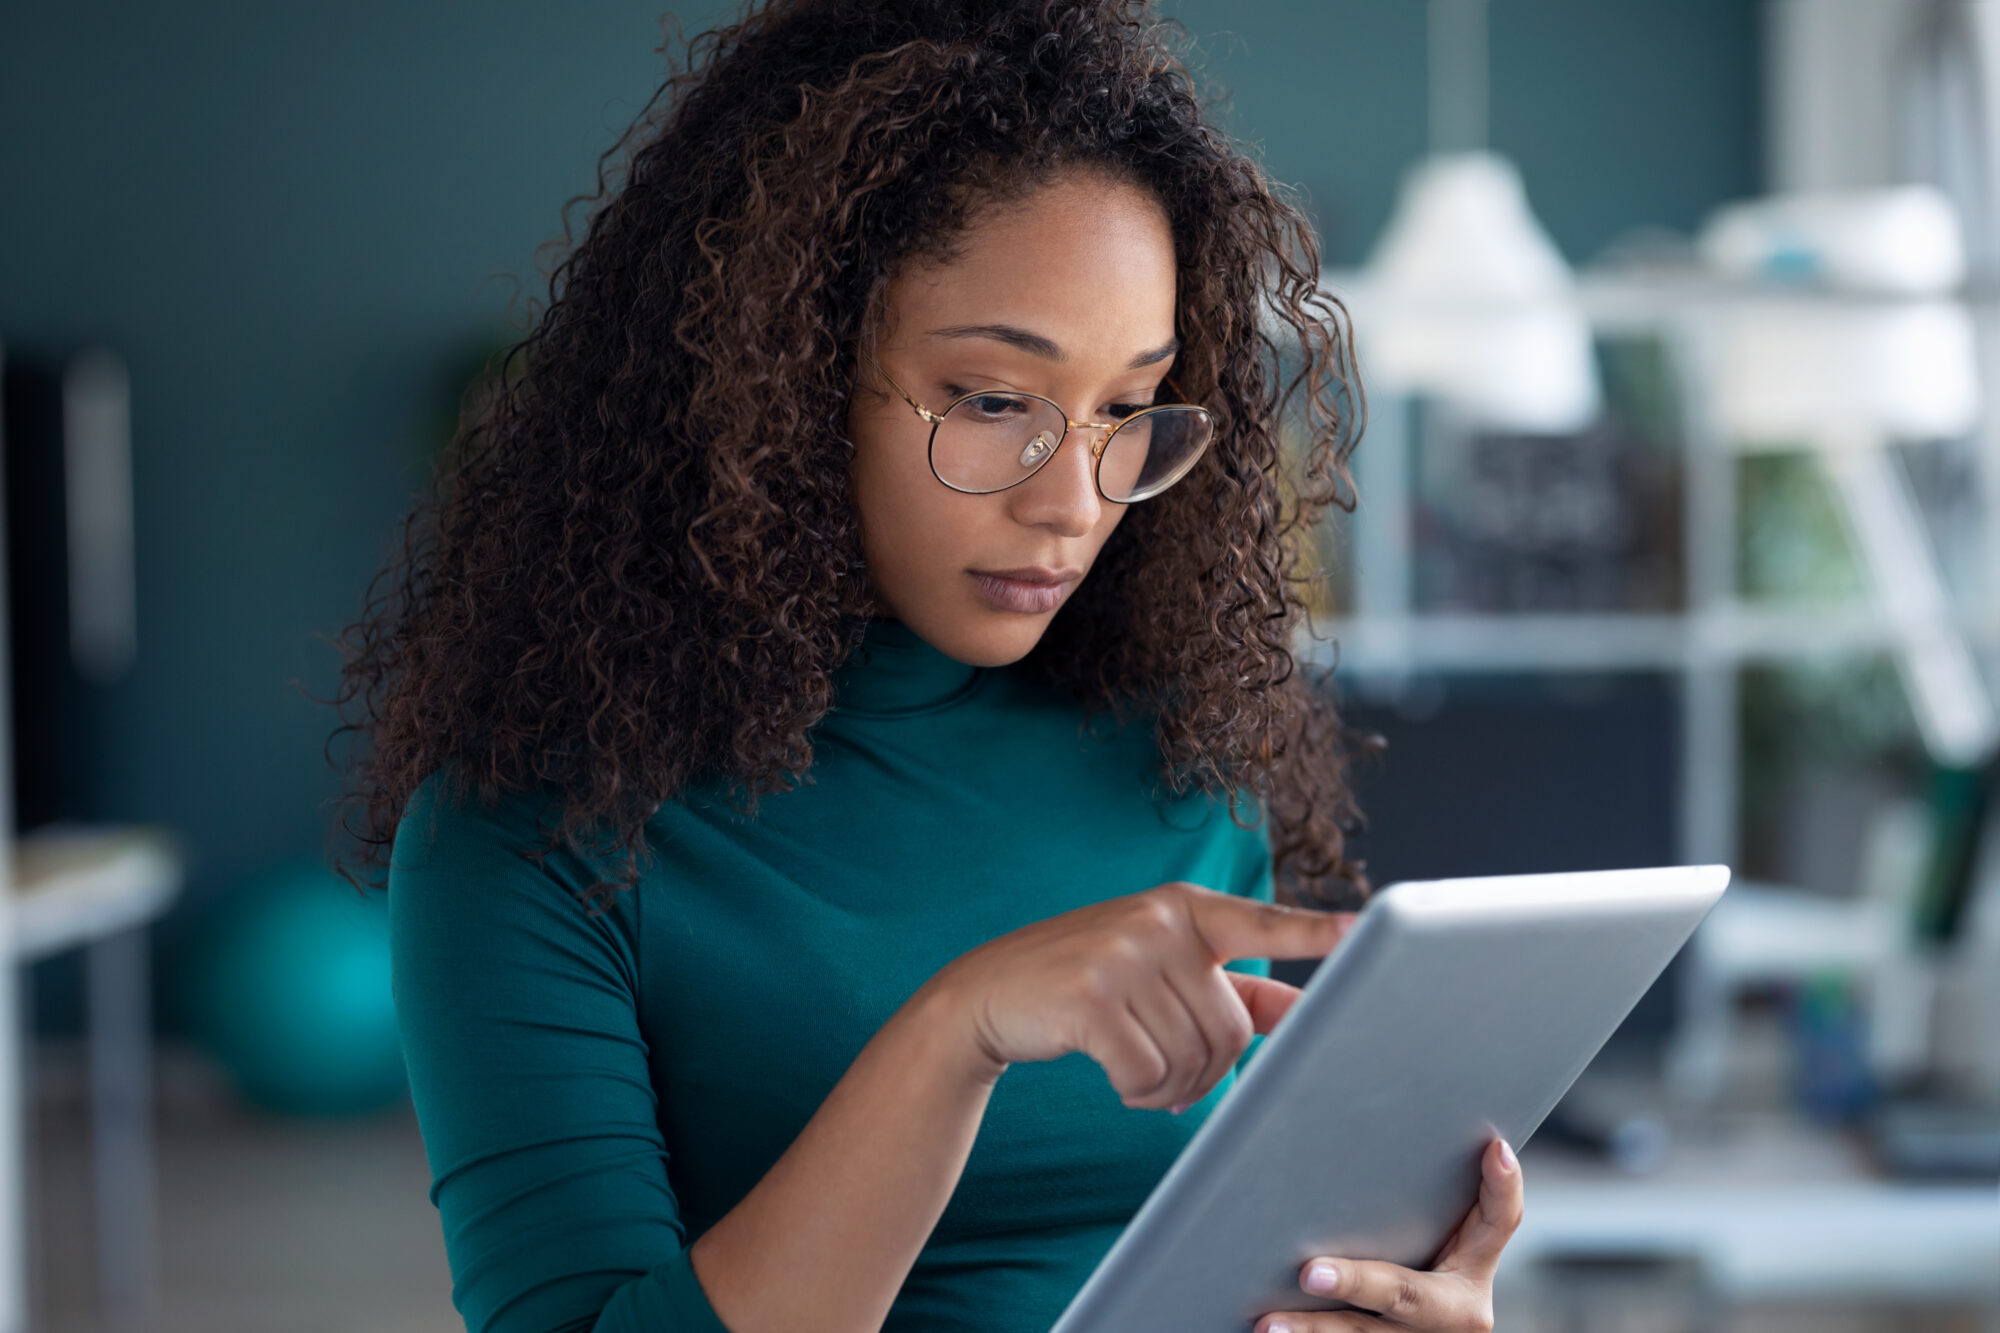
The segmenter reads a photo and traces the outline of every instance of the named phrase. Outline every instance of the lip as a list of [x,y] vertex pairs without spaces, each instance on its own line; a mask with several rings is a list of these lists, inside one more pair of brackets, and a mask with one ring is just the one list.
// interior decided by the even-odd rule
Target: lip
[[1071,567],[1057,569],[1041,566],[1029,566],[1003,570],[973,569],[970,573],[1024,583],[1052,585],[1074,581],[1081,576],[1081,570]]
[[997,609],[1029,614],[1043,614],[1054,610],[1060,605],[1077,579],[1081,577],[1081,571],[1034,566],[1004,571],[967,570],[976,587],[989,603]]

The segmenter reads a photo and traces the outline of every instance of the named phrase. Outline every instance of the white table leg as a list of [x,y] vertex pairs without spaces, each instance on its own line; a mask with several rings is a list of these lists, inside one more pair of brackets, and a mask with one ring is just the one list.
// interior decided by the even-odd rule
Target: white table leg
[[104,1324],[108,1329],[141,1328],[148,1324],[156,1289],[152,1087],[148,943],[146,926],[138,925],[94,942],[86,952],[98,1286]]

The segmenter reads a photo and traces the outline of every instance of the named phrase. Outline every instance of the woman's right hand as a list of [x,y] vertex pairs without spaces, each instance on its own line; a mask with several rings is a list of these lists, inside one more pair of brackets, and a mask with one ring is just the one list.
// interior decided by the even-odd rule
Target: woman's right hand
[[1181,1108],[1203,1098],[1231,1069],[1256,1033],[1268,1033],[1298,996],[1298,988],[1268,978],[1230,971],[1221,965],[1233,959],[1323,957],[1351,927],[1356,914],[1286,906],[1235,896],[1185,882],[1171,882],[1038,921],[982,944],[949,963],[930,983],[951,996],[991,1077],[996,1078],[1010,1063],[1050,1060],[1080,1050],[1101,1065],[1128,1108]]

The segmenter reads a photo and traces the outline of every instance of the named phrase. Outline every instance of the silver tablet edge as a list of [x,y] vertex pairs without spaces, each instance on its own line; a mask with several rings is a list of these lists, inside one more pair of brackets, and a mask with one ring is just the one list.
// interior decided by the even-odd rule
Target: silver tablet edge
[[[1723,893],[1732,874],[1726,865],[1702,865],[1396,882],[1371,895],[1349,936],[1316,968],[1276,1031],[1266,1037],[1266,1047],[1280,1039],[1292,1020],[1321,1007],[1360,975],[1369,951],[1344,947],[1360,941],[1364,932],[1423,925],[1424,921],[1480,914],[1481,897],[1500,885],[1546,891],[1549,906],[1569,906],[1581,901],[1606,902],[1606,888],[1617,887],[1609,903],[1655,906],[1668,901],[1694,910],[1676,956]],[[1255,1093],[1267,1082],[1278,1083],[1294,1068],[1289,1062],[1267,1059],[1271,1051],[1261,1049],[1210,1116],[1184,1146],[1071,1301],[1050,1333],[1083,1333],[1113,1283],[1124,1280],[1139,1262],[1137,1251],[1171,1252],[1175,1217],[1165,1214],[1165,1200],[1175,1194],[1179,1179],[1200,1169],[1198,1148],[1206,1137],[1224,1137],[1250,1128],[1258,1111],[1275,1106],[1275,1100]],[[1602,1043],[1583,1057],[1563,1087],[1516,1137],[1524,1144],[1602,1049]],[[1187,1206],[1179,1213],[1186,1226],[1196,1225],[1201,1209]],[[1637,997],[1611,1027],[1613,1033],[1637,1004]],[[1510,900],[1509,911],[1518,911],[1523,902],[1518,894]]]

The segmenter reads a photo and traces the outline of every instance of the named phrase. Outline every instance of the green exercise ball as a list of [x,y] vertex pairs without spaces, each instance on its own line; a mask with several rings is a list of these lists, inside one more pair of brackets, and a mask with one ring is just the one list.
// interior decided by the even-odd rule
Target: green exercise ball
[[366,896],[318,863],[289,864],[243,882],[213,907],[193,942],[186,975],[190,1034],[226,1068],[247,1100],[264,1109],[287,1115],[346,1116],[383,1107],[401,1097],[407,1083],[393,1004],[386,910],[379,891]]

